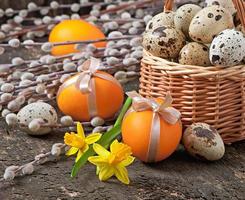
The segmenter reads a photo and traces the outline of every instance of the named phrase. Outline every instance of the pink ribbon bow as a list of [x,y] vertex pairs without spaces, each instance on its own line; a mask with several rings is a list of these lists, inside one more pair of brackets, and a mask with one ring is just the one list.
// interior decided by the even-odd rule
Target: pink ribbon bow
[[141,96],[141,95],[134,91],[126,93],[133,101],[132,106],[132,110],[129,110],[129,113],[133,111],[139,112],[148,110],[152,110],[153,112],[152,124],[151,128],[150,139],[150,143],[148,147],[148,153],[147,158],[148,162],[154,162],[157,154],[158,143],[160,138],[160,133],[161,129],[160,124],[160,118],[164,119],[167,123],[172,124],[176,124],[180,118],[181,116],[180,112],[176,109],[172,107],[171,106],[173,100],[169,92],[167,94],[163,103],[159,103],[157,102],[153,99],[147,99]]
[[[92,77],[95,76],[99,77],[102,75],[95,72],[97,72],[97,71],[100,67],[101,62],[98,59],[91,57],[91,59],[84,62],[81,67],[82,68],[82,72],[79,76],[76,82],[76,87],[79,88],[82,93],[88,93],[92,92]],[[108,76],[103,74],[101,78],[106,79],[107,79]]]

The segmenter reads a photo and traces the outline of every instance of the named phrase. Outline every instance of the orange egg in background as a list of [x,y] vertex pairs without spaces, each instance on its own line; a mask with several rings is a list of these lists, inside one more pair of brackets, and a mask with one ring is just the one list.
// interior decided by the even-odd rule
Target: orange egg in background
[[[151,111],[146,111],[138,112],[134,111],[125,116],[122,125],[122,134],[123,142],[130,146],[132,149],[133,155],[142,161],[148,162],[147,153],[148,155],[148,150],[150,142],[150,138],[152,122],[153,112]],[[173,125],[169,124],[165,120],[161,118],[160,121],[160,137],[158,143],[157,152],[155,156],[155,162],[157,162],[165,159],[168,157],[175,151],[179,144],[182,136],[182,125],[180,121]]]
[[[83,20],[64,20],[58,24],[52,29],[50,34],[49,37],[49,42],[56,42],[79,41],[89,40],[104,39],[105,37],[104,33],[98,28],[96,26],[89,23]],[[52,52],[51,53],[56,56],[69,54],[70,53],[75,53],[79,51],[75,49],[75,45],[62,45],[60,46],[56,46],[52,48]],[[94,44],[97,47],[104,47],[106,46],[106,42],[99,42]]]
[[[124,93],[122,88],[120,84],[116,84],[110,81],[97,77],[92,77],[92,79],[95,79],[96,103],[98,113],[97,117],[98,116],[104,119],[109,119],[113,117],[118,112],[122,105],[124,100]],[[62,89],[62,85],[58,93],[57,99],[57,103],[59,108],[64,114],[69,115],[75,120],[82,121],[88,121],[92,118],[89,114],[88,105],[88,94],[84,94],[74,85],[79,75],[79,73],[67,80],[64,84],[68,81],[73,81],[74,79],[74,84],[69,85],[69,86]],[[109,76],[114,79],[114,77],[107,73],[99,71],[96,73],[103,73]]]

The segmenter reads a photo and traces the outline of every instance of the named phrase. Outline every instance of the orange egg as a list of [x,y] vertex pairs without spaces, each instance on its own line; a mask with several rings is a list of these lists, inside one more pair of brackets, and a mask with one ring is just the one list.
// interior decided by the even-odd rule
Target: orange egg
[[[122,134],[123,142],[130,146],[132,149],[133,155],[142,161],[148,162],[148,151],[150,143],[150,138],[152,123],[153,111],[147,111],[137,112],[133,111],[126,116],[123,121],[122,126]],[[182,135],[182,126],[180,121],[173,125],[169,124],[165,120],[161,118],[160,121],[160,137],[158,142],[157,149],[154,161],[156,162],[160,161],[168,157],[175,151],[177,147],[180,142]]]
[[[66,81],[60,89],[58,93],[57,99],[57,103],[59,108],[64,114],[69,115],[75,120],[84,121],[88,121],[94,116],[90,116],[89,112],[88,103],[88,94],[83,93],[76,87],[75,83],[79,76],[79,73]],[[97,114],[96,116],[102,117],[104,119],[108,119],[113,117],[123,104],[124,97],[124,93],[122,88],[119,83],[117,84],[110,81],[97,77],[92,77],[95,81],[95,87]],[[101,73],[106,74],[112,78],[116,81],[118,81],[109,74],[101,71],[97,71],[97,73]],[[67,87],[61,88],[69,82],[74,82]]]
[[[52,30],[49,36],[49,42],[58,42],[75,41],[94,40],[99,39],[103,39],[106,37],[105,36],[101,30],[95,26],[83,20],[64,20],[55,26]],[[56,46],[52,48],[52,54],[55,55],[64,55],[66,54],[78,52],[79,51],[75,49],[75,45],[62,45],[60,46]],[[104,42],[99,42],[94,44],[97,47],[105,47],[106,43]]]

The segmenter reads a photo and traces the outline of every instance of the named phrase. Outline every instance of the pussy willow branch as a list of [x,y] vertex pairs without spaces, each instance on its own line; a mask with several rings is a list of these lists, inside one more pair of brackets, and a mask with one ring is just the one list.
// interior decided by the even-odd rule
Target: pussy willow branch
[[[85,40],[87,41],[81,40],[74,41],[60,42],[49,42],[54,46],[68,45],[79,44],[87,44],[100,42],[117,41],[117,40],[130,39],[137,37],[139,37],[139,35],[123,35],[125,36],[110,38],[106,38],[91,40]],[[28,47],[35,46],[41,46],[46,42],[35,42],[31,44],[20,43],[21,46],[30,46]],[[8,47],[11,45],[7,44],[0,44],[0,47]]]
[[[17,169],[14,170],[14,179],[17,176],[24,175],[21,173],[23,168],[28,165],[36,166],[44,164],[44,163],[56,160],[62,155],[65,154],[61,152],[65,152],[66,145],[61,143],[56,143],[60,145],[59,146],[61,153],[58,155],[54,155],[52,154],[52,150],[48,152],[39,154],[40,155],[35,156],[34,160],[31,161],[31,162],[24,164],[20,166],[17,166]],[[0,183],[4,183],[7,181],[3,178],[1,178],[0,181]],[[1,186],[3,185],[0,185],[0,190],[1,188]]]
[[[54,9],[49,6],[39,6],[35,9],[31,10],[28,10],[28,13],[33,12],[37,12],[43,9],[47,9],[57,11],[55,10],[64,9],[71,8],[72,4],[59,4],[59,7],[56,9]],[[102,6],[106,6],[108,5],[117,3],[118,2],[113,2],[109,4],[110,3],[98,2],[89,2],[81,4],[80,3],[80,8],[90,7],[96,5]],[[22,10],[14,10],[14,13],[17,14]]]
[[[136,9],[139,8],[146,6],[147,4],[151,4],[155,3],[160,0],[144,0],[142,1],[138,1],[129,3],[122,5],[118,5],[114,8],[101,10],[100,13],[101,14],[110,14],[115,13],[122,10],[127,10],[133,7]],[[31,27],[33,28],[24,29],[15,33],[6,35],[5,37],[0,40],[1,41],[5,40],[6,39],[11,37],[20,36],[26,34],[26,33],[35,31],[40,30],[46,30],[48,26],[48,24],[44,24],[46,25],[42,25]],[[92,15],[82,15],[81,17],[82,19],[87,18]]]

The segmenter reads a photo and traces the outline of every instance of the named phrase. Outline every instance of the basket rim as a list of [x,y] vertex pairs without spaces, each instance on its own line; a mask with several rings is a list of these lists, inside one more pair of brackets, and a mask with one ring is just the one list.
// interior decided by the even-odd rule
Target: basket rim
[[147,65],[151,65],[152,68],[157,70],[161,70],[167,72],[171,75],[189,75],[193,77],[209,77],[220,76],[220,78],[226,78],[245,79],[245,64],[230,67],[218,66],[212,66],[204,67],[206,66],[186,65],[180,64],[176,62],[170,61],[166,59],[155,56],[154,56],[150,53],[144,49],[143,50],[143,57],[141,61],[143,63]]

